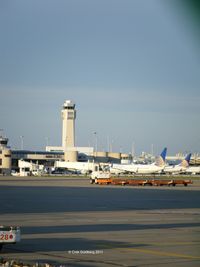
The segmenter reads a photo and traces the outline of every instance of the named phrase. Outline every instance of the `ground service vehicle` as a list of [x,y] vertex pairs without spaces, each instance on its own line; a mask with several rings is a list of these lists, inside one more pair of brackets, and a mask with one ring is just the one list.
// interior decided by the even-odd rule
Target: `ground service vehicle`
[[93,171],[90,178],[90,182],[91,184],[96,183],[97,183],[97,180],[99,179],[106,178],[104,179],[109,179],[111,176],[112,175],[108,172],[98,171]]
[[8,244],[14,244],[20,241],[21,237],[21,232],[19,227],[7,226],[0,226],[0,250],[2,249],[3,245]]

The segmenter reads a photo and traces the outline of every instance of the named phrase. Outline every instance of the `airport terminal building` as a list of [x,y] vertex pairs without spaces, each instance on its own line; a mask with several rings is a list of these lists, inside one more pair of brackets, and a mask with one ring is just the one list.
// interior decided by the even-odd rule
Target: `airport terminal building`
[[[125,153],[105,151],[98,151],[97,147],[77,147],[75,143],[75,121],[77,113],[75,103],[70,100],[66,100],[63,105],[61,110],[62,130],[62,146],[47,146],[45,151],[19,150],[12,150],[8,145],[8,138],[0,136],[0,174],[6,175],[11,173],[11,169],[17,171],[19,167],[17,161],[22,160],[36,164],[40,164],[47,168],[55,166],[55,162],[66,162],[69,166],[69,162],[84,162],[107,163],[130,163],[133,159],[131,154]],[[191,164],[200,164],[200,157],[193,157],[191,160]],[[172,160],[177,159],[177,157],[167,157]]]

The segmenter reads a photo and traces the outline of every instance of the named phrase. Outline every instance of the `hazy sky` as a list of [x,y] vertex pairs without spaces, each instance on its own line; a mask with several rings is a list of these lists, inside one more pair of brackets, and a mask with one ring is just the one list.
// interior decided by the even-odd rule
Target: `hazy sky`
[[0,0],[0,127],[9,138],[12,148],[20,148],[20,135],[24,135],[24,148],[29,149],[44,149],[48,137],[50,145],[61,145],[61,107],[66,99],[71,99],[76,102],[77,113],[76,128],[76,145],[81,146],[94,145],[94,131],[98,132],[98,150],[107,149],[108,136],[114,151],[130,152],[133,141],[137,155],[142,151],[150,151],[152,143],[156,154],[166,145],[170,155],[182,151],[200,152],[200,61],[199,44],[190,22],[190,17],[180,13],[169,3],[173,1],[153,0],[37,0],[32,1],[22,0],[14,1]]

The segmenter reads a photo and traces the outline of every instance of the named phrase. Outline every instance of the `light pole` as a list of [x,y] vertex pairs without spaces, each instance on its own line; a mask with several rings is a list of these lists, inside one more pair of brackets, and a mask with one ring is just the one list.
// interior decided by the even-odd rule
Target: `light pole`
[[24,148],[24,136],[20,136],[21,142],[21,150],[25,149]]
[[97,154],[97,132],[94,132],[95,142],[95,150]]
[[49,144],[49,137],[45,137],[46,142],[46,146],[50,145]]
[[107,136],[107,147],[108,153],[110,150],[110,143],[109,136]]
[[111,140],[110,148],[110,152],[113,152],[113,144],[114,140]]
[[135,156],[135,144],[136,143],[132,142],[132,160]]
[[154,147],[152,143],[151,145],[151,153],[152,157],[154,153]]

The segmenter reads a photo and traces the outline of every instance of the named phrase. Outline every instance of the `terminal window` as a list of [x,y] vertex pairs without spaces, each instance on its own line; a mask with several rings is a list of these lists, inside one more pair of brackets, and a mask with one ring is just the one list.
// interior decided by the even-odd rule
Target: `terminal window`
[[68,119],[73,119],[74,117],[74,112],[68,112]]

